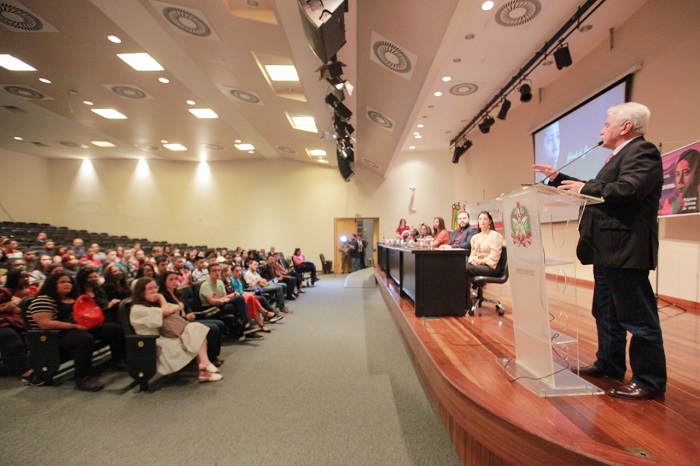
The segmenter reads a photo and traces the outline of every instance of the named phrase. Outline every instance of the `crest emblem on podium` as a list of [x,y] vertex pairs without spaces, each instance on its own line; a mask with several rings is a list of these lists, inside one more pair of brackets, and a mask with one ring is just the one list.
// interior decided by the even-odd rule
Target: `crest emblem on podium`
[[530,217],[528,210],[525,206],[517,202],[515,208],[512,209],[510,218],[511,228],[511,236],[513,243],[517,246],[527,247],[531,243],[532,237],[532,231]]

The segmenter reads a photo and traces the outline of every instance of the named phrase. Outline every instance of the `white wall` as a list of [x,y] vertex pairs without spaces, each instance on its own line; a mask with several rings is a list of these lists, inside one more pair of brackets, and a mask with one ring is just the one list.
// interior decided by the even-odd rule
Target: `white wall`
[[30,155],[16,153],[0,149],[0,221],[34,221],[53,222],[54,218],[49,200],[49,163],[47,159]]

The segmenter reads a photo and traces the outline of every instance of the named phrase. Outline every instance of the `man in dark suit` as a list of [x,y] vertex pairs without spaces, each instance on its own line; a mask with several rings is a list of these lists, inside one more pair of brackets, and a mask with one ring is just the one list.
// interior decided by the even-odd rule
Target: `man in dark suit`
[[632,333],[629,354],[632,376],[630,383],[608,390],[608,395],[629,399],[648,399],[665,392],[667,379],[665,355],[655,296],[648,278],[649,271],[657,267],[658,239],[657,213],[663,181],[662,165],[659,150],[644,138],[650,113],[646,106],[630,102],[610,108],[601,136],[605,147],[614,151],[593,180],[583,182],[555,171],[551,166],[534,165],[533,169],[549,177],[550,185],[582,194],[604,198],[604,203],[585,207],[579,226],[580,237],[577,249],[577,255],[582,264],[592,264],[595,282],[592,313],[596,320],[598,339],[597,359],[593,364],[573,369],[584,376],[612,378],[622,381],[626,370],[626,332]]
[[471,250],[471,238],[479,232],[478,228],[470,225],[470,215],[465,211],[463,211],[458,214],[458,223],[460,228],[453,231],[450,236],[449,246],[453,248],[461,248],[467,250],[467,258],[469,257]]

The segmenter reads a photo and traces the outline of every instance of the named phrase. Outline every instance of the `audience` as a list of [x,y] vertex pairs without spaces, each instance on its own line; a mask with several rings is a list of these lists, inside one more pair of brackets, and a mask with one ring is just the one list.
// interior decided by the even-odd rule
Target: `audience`
[[270,283],[258,273],[258,260],[253,260],[244,275],[244,279],[248,288],[254,289],[259,288],[261,293],[271,293],[274,297],[278,309],[283,312],[288,312],[289,310],[285,304],[284,298],[286,290],[286,285],[283,283]]

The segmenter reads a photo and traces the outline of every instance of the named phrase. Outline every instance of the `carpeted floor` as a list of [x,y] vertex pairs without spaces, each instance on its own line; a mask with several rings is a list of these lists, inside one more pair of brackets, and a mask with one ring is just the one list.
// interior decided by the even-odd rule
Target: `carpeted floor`
[[100,393],[77,392],[69,379],[59,387],[27,387],[9,377],[0,378],[0,465],[136,464],[375,465],[441,465],[460,464],[452,446],[415,373],[413,365],[377,288],[343,288],[346,275],[323,275],[321,281],[289,306],[296,312],[271,327],[263,342],[238,344],[226,343],[222,351],[224,381],[201,385],[192,377],[164,379],[155,393],[143,394],[136,390],[124,391],[130,380],[124,373],[106,372],[101,379],[109,385]]

